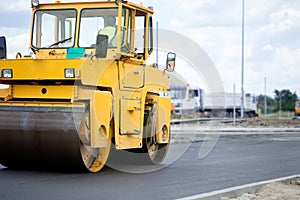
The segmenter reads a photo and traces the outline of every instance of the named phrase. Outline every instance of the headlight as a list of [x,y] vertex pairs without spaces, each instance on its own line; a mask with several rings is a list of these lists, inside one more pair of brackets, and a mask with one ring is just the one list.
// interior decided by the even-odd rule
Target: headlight
[[66,68],[64,74],[66,79],[67,78],[75,78],[75,70],[72,68]]
[[2,76],[2,78],[12,78],[13,76],[12,69],[3,69],[1,74]]

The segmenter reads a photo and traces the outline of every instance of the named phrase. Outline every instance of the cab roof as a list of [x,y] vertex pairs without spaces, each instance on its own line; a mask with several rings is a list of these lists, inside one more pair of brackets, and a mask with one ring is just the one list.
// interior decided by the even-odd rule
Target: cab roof
[[[39,5],[39,9],[49,9],[68,8],[76,8],[78,9],[95,7],[99,8],[114,7],[118,7],[118,4],[114,1],[99,1],[79,2],[66,2],[56,1],[53,3],[44,3]],[[153,14],[154,13],[153,9],[145,7],[142,5],[126,1],[123,1],[122,4],[126,6],[141,12]],[[36,9],[38,8],[34,8],[32,9]]]

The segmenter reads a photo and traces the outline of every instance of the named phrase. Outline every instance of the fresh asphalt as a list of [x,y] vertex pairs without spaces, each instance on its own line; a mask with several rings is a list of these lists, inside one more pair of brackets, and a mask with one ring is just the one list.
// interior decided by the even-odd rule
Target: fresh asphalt
[[[228,132],[218,137],[203,137],[191,143],[189,139],[184,138],[181,133],[173,142],[167,160],[172,163],[159,170],[146,173],[133,173],[123,172],[112,168],[106,167],[98,174],[80,173],[52,172],[30,171],[19,171],[7,169],[0,165],[0,200],[27,199],[73,199],[174,199],[207,192],[240,185],[272,179],[296,174],[300,174],[300,132],[278,132],[275,134],[261,134],[258,132],[254,134],[240,134]],[[199,151],[207,144],[214,145],[208,155],[201,159],[199,157]],[[120,168],[124,171],[139,172],[144,171],[126,169]],[[214,139],[218,139],[215,145]],[[144,170],[146,172],[152,170]]]

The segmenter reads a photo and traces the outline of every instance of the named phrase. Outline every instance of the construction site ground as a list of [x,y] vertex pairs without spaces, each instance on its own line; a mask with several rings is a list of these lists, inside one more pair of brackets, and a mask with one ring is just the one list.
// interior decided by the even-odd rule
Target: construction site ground
[[221,196],[221,200],[284,200],[299,200],[300,198],[300,182],[299,178],[289,181],[280,181],[266,184],[261,187],[253,192],[245,193],[239,196],[233,197],[231,197]]
[[283,128],[287,127],[288,128],[300,128],[300,119],[294,118],[275,119],[270,119],[259,117],[255,118],[246,118],[241,120],[236,123],[236,126],[247,127],[270,127],[277,128],[275,127]]
[[[220,195],[222,200],[280,200],[285,199],[292,200],[296,200],[300,199],[300,179],[297,179],[297,181],[289,182],[279,181],[262,185],[259,189],[253,192],[247,192],[239,196],[233,197],[228,197]],[[294,118],[274,119],[270,119],[259,117],[255,118],[245,118],[240,120],[235,123],[234,127],[247,128],[253,128],[265,130],[269,128],[273,130],[277,128],[282,130],[286,129],[287,130],[293,130],[297,132],[297,129],[300,128],[300,119]],[[234,125],[231,123],[223,124],[223,127],[231,127]],[[218,124],[221,125],[220,122],[210,122],[217,126]]]

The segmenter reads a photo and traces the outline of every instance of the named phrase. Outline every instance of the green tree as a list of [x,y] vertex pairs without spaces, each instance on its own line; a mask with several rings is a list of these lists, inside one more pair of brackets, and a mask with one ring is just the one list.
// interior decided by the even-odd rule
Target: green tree
[[[268,96],[266,97],[267,105],[267,113],[270,113],[274,111],[274,107],[275,101],[272,97]],[[264,110],[264,103],[265,95],[259,94],[261,95],[257,96],[257,108],[261,110],[263,114]]]
[[295,102],[298,98],[296,92],[292,93],[289,89],[284,89],[280,91],[279,90],[275,90],[274,92],[275,94],[275,98],[274,98],[276,102],[274,107],[274,111],[276,112],[280,110],[280,106],[282,111],[294,111],[294,108]]

